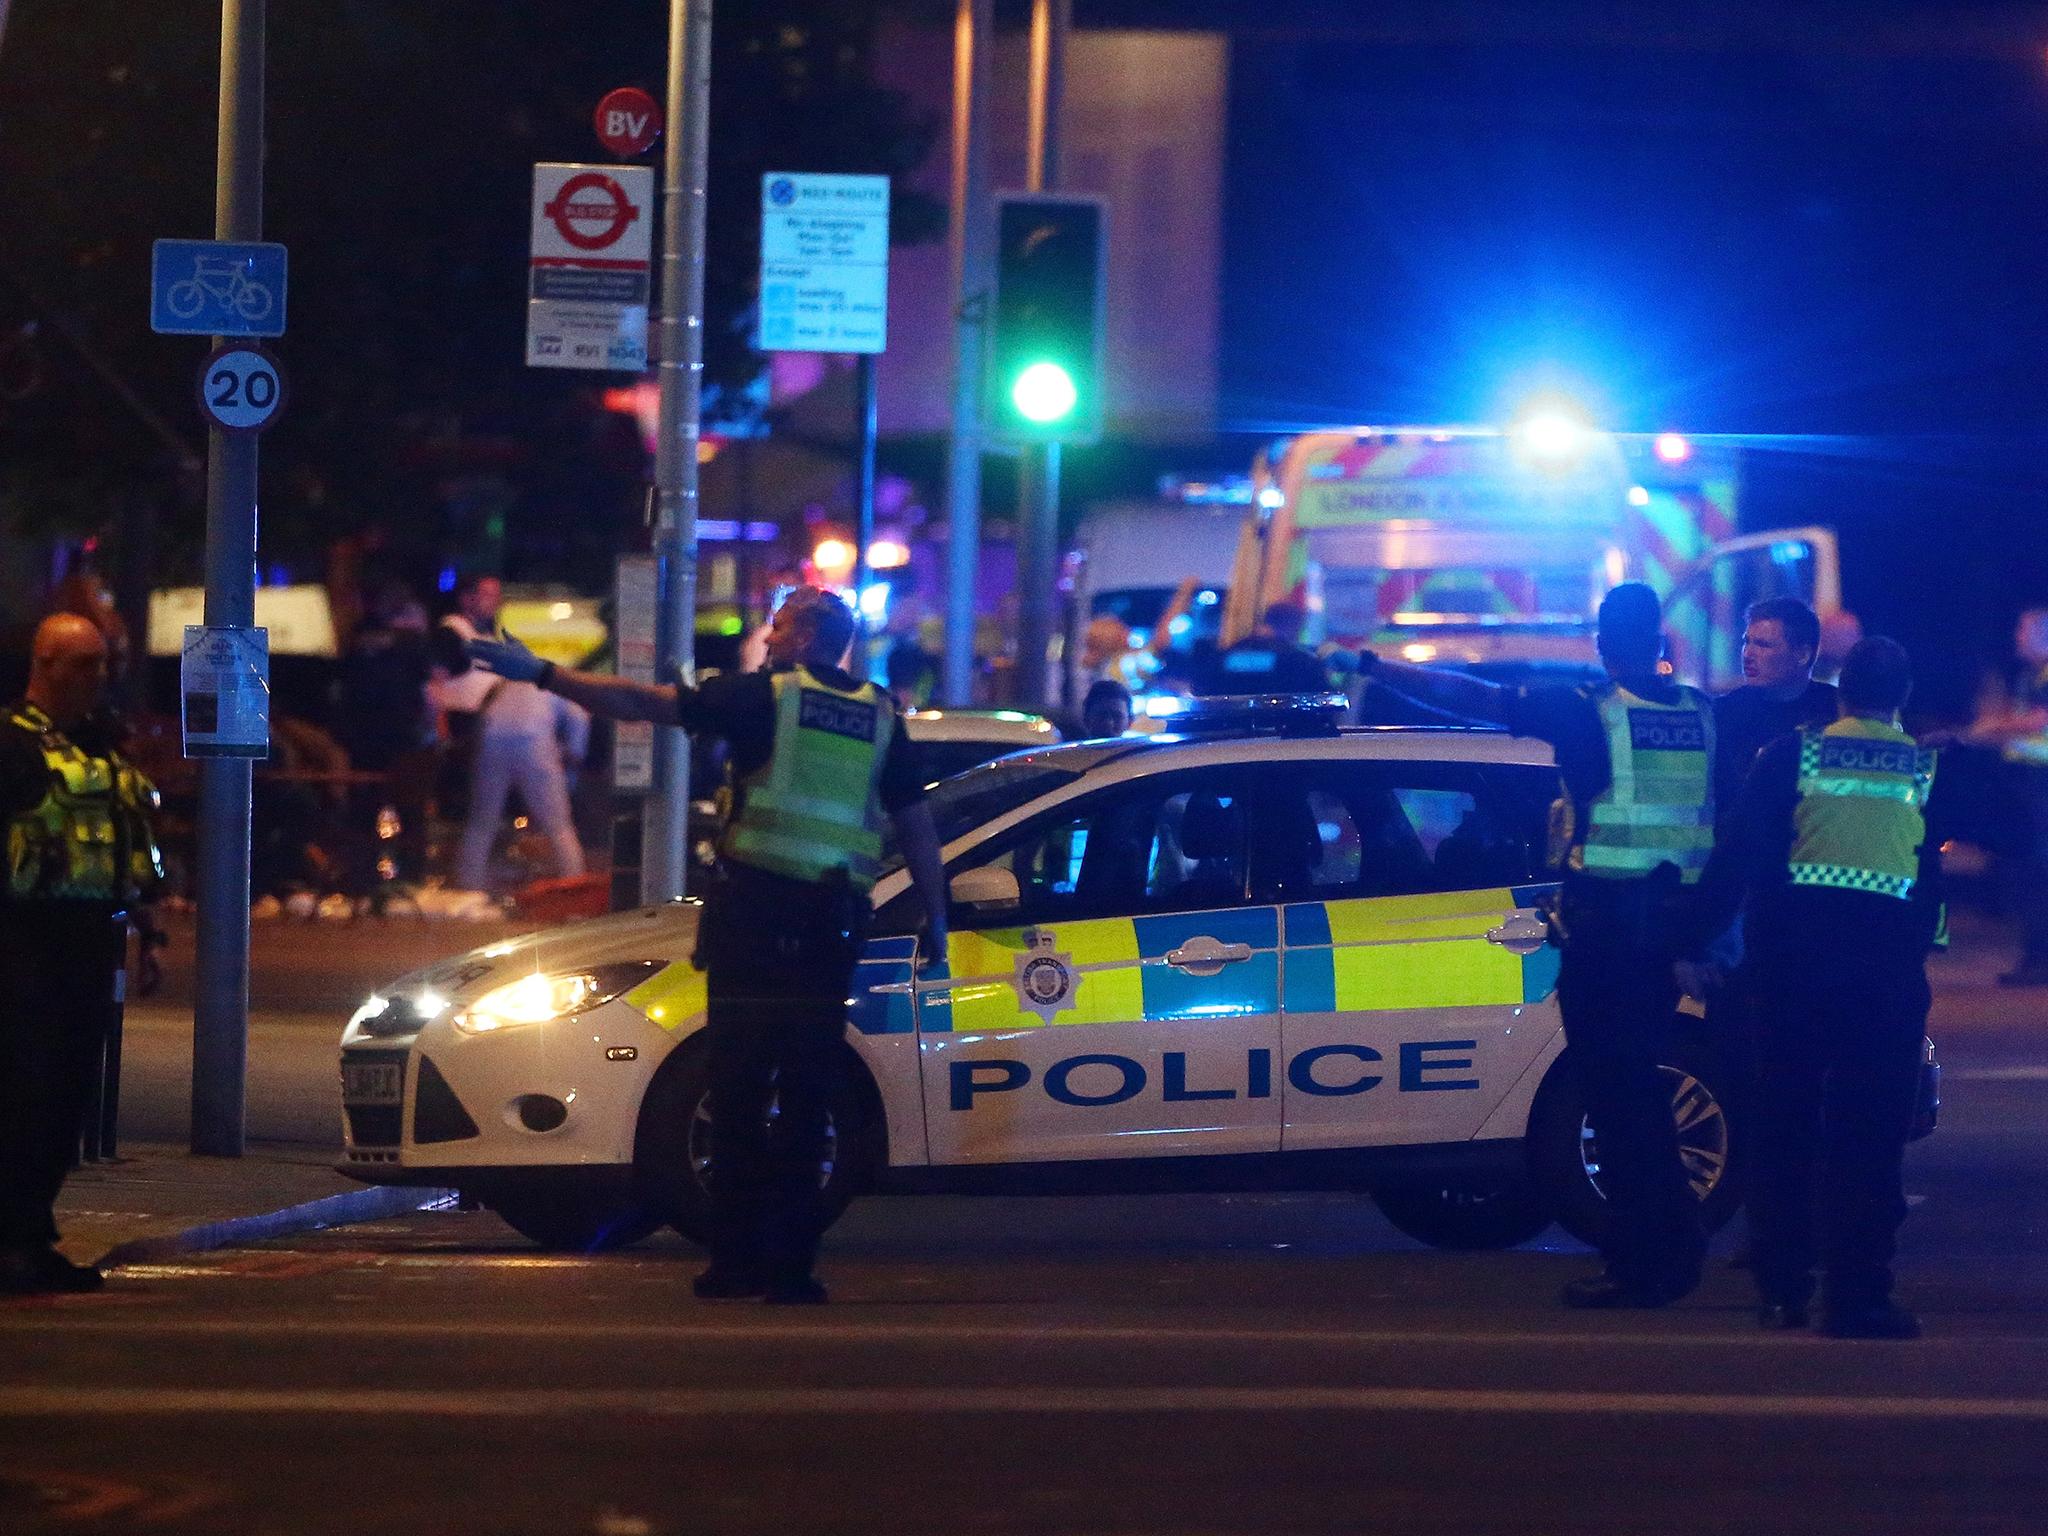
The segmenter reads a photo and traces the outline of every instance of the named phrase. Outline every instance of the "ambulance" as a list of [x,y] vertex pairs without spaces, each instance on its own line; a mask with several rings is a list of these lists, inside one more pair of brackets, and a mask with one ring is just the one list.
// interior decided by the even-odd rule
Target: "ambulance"
[[1513,429],[1361,427],[1308,433],[1270,446],[1254,463],[1251,506],[1241,521],[1220,638],[1227,645],[1251,632],[1268,604],[1289,598],[1310,611],[1313,637],[1344,647],[1368,646],[1411,661],[1455,664],[1509,680],[1594,669],[1593,620],[1601,594],[1624,580],[1645,580],[1665,598],[1671,662],[1680,678],[1716,690],[1739,685],[1743,610],[1765,596],[1797,596],[1826,618],[1842,606],[1835,533],[1821,526],[1737,534],[1738,450],[1674,433],[1626,435],[1597,432],[1565,414],[1537,414]]

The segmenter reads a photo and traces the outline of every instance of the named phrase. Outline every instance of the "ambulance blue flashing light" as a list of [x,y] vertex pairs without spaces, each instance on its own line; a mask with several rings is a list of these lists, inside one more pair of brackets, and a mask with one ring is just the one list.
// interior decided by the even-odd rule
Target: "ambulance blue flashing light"
[[1524,447],[1533,457],[1554,461],[1570,457],[1581,450],[1588,430],[1580,421],[1561,411],[1542,411],[1527,417],[1515,429],[1517,436]]

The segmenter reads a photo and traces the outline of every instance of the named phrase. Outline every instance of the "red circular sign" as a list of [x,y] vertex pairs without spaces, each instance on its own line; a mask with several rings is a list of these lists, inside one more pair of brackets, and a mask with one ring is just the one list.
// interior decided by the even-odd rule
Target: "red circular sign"
[[560,187],[554,199],[543,205],[543,210],[565,242],[581,250],[598,251],[616,243],[640,214],[616,179],[601,172],[585,171],[569,178]]
[[663,114],[659,105],[649,93],[633,86],[610,91],[597,105],[594,120],[597,136],[609,152],[623,159],[639,156],[655,142],[663,129]]

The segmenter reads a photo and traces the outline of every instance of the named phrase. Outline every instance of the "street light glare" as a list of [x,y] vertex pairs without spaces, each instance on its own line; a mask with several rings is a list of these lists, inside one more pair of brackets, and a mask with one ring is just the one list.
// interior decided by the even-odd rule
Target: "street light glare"
[[855,561],[855,550],[852,544],[842,538],[828,537],[819,541],[813,552],[813,563],[821,573],[837,573],[841,575],[851,571]]
[[1012,399],[1019,413],[1027,420],[1042,425],[1056,422],[1070,414],[1078,403],[1078,391],[1070,373],[1058,363],[1042,361],[1033,364],[1021,371],[1012,388]]

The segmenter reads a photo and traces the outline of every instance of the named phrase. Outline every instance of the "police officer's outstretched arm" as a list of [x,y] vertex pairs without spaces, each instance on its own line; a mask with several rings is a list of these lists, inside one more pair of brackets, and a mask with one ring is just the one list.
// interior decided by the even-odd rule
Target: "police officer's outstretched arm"
[[914,886],[926,911],[928,942],[919,947],[923,964],[944,959],[948,947],[947,890],[935,824],[928,804],[920,800],[893,813],[894,827]]
[[677,690],[674,686],[644,683],[624,678],[564,668],[540,658],[519,641],[510,637],[504,640],[481,638],[466,643],[471,661],[510,681],[533,683],[593,713],[617,720],[675,723],[677,716]]
[[1424,667],[1374,656],[1370,651],[1360,655],[1360,671],[1369,685],[1375,682],[1411,700],[1471,719],[1504,725],[1517,691],[1458,671]]

